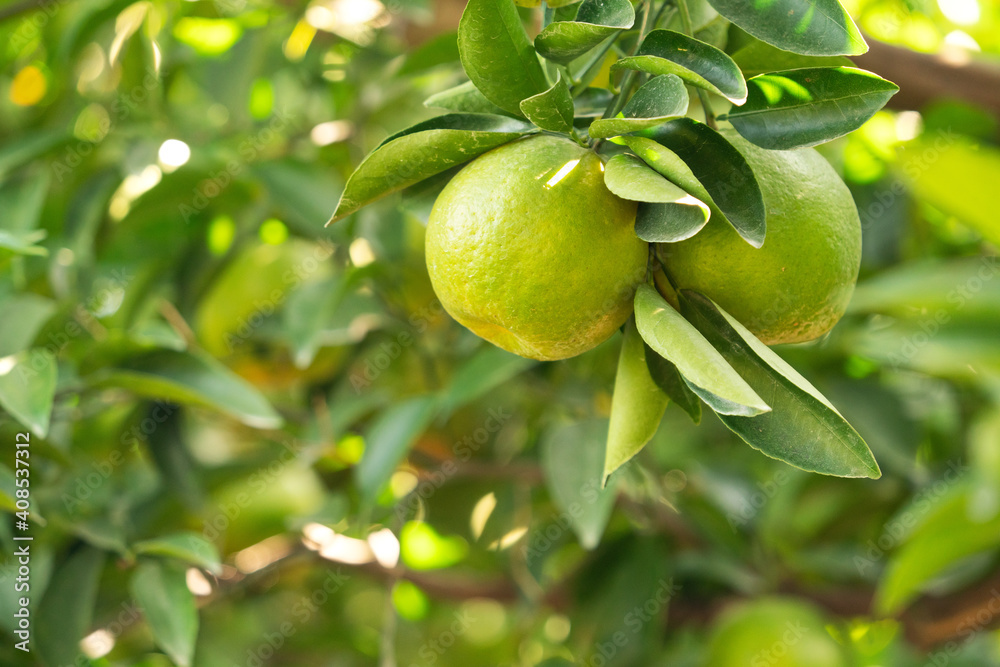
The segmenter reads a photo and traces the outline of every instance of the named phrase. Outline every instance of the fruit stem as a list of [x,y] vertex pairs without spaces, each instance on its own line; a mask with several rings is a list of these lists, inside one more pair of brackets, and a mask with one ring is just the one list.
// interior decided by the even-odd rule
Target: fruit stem
[[[706,124],[714,130],[717,129],[717,125],[714,113],[709,103],[709,99],[706,91],[699,87],[697,92],[704,114]],[[694,33],[693,26],[687,0],[676,0],[676,2],[681,18],[685,33],[694,38]]]

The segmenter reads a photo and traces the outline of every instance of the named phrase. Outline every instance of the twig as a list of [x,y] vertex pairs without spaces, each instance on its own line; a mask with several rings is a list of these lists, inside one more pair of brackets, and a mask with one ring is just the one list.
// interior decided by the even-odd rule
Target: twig
[[[717,129],[716,119],[709,102],[709,98],[707,92],[698,86],[697,92],[704,114],[706,124],[713,129]],[[692,37],[694,36],[694,31],[689,9],[687,5],[687,0],[676,0],[678,9],[679,9],[683,26],[686,34]]]

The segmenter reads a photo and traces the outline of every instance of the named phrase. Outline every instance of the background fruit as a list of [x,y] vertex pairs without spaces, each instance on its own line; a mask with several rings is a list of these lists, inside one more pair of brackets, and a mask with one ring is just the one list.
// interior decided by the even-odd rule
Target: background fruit
[[568,140],[547,136],[536,136],[497,148],[466,166],[444,189],[431,212],[426,241],[427,265],[434,289],[446,310],[463,325],[492,343],[523,356],[545,360],[566,358],[585,352],[609,337],[630,315],[635,287],[644,277],[647,260],[647,244],[636,237],[633,228],[636,205],[612,195],[603,184],[603,164],[597,155]]
[[857,210],[849,190],[825,159],[812,148],[789,151],[771,151],[754,146],[732,131],[723,132],[748,160],[761,186],[767,213],[767,233],[763,246],[757,250],[745,242],[727,222],[714,217],[700,233],[689,240],[663,247],[661,253],[679,287],[696,289],[712,298],[767,344],[802,342],[824,335],[842,316],[852,295],[860,264],[861,232]]
[[760,665],[771,667],[842,667],[846,664],[842,649],[825,631],[826,622],[816,610],[807,604],[792,599],[763,598],[727,610],[717,622],[710,644],[706,667],[756,667]]

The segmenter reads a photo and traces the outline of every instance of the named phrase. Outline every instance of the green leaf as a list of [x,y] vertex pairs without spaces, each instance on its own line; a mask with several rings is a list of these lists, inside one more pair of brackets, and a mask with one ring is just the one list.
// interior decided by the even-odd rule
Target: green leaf
[[666,242],[679,241],[691,237],[704,227],[709,218],[710,212],[708,206],[690,195],[648,167],[643,161],[632,155],[620,154],[611,158],[605,168],[605,184],[611,192],[624,199],[649,203],[639,207],[635,225],[637,237],[650,242]]
[[631,3],[626,0],[586,0],[580,5],[575,21],[558,21],[550,24],[536,37],[534,45],[539,54],[551,61],[561,64],[568,64],[620,30],[632,27],[635,21],[635,14]]
[[190,667],[193,660],[199,624],[198,612],[193,595],[187,586],[185,568],[176,564],[153,560],[144,560],[139,563],[130,580],[130,590],[137,603],[142,609],[147,623],[158,646],[163,649],[173,662],[181,667]]
[[767,149],[782,150],[812,146],[840,137],[858,128],[884,106],[898,90],[898,86],[864,70],[846,67],[819,67],[759,75],[749,80],[749,95],[745,105],[731,111],[724,118],[731,122],[737,131],[751,142]]
[[657,385],[650,376],[645,357],[645,350],[634,320],[630,318],[626,326],[616,374],[603,470],[603,482],[616,470],[638,453],[655,435],[669,400],[667,396]]
[[572,128],[574,117],[574,103],[570,90],[564,81],[560,72],[555,84],[544,92],[524,100],[520,103],[520,108],[523,114],[536,125],[542,129],[554,132],[569,132]]
[[636,325],[641,336],[652,349],[674,365],[691,390],[721,415],[739,415],[752,418],[771,409],[702,334],[667,302],[653,287],[643,284],[638,288],[635,299]]
[[[740,152],[721,135],[704,124],[689,118],[681,118],[670,121],[651,131],[648,136],[677,155],[710,195],[711,199],[742,238],[755,247],[763,246],[766,230],[766,218],[763,196],[752,169]],[[670,156],[647,145],[635,152],[655,169],[670,177],[681,172],[670,165]],[[685,182],[680,182],[681,187],[687,187]],[[702,199],[697,192],[692,192],[696,196]]]
[[616,496],[615,483],[602,488],[605,452],[608,432],[608,421],[603,419],[591,419],[578,423],[560,426],[548,432],[541,441],[542,464],[547,487],[557,508],[568,520],[584,549],[594,549],[599,543],[612,512]]
[[31,293],[23,293],[4,297],[0,302],[0,357],[5,357],[25,350],[35,339],[40,329],[56,310],[55,301]]
[[36,636],[31,643],[45,664],[51,667],[76,664],[79,653],[79,641],[89,632],[101,574],[106,556],[104,551],[84,545],[66,558],[54,573],[38,606],[34,622]]
[[837,0],[773,0],[766,3],[741,0],[709,0],[710,4],[722,15],[753,36],[783,50],[806,55],[860,55],[869,49],[857,27],[848,13]]
[[581,92],[574,100],[575,110],[575,116],[579,118],[600,118],[610,103],[613,97],[613,93],[605,88],[588,87]]
[[467,161],[532,130],[532,125],[511,118],[479,114],[447,114],[416,125],[390,138],[366,157],[349,179],[333,216],[327,224],[340,220],[372,202]]
[[133,552],[139,555],[157,556],[177,559],[206,570],[217,575],[221,573],[221,560],[215,545],[200,534],[192,532],[182,532],[160,536],[155,538],[134,543],[131,548]]
[[488,100],[510,113],[520,115],[520,102],[546,90],[549,86],[531,43],[525,32],[514,4],[509,0],[469,0],[459,23],[458,43],[462,64],[469,78]]
[[439,108],[454,112],[467,113],[481,113],[499,115],[506,115],[505,111],[488,100],[470,80],[462,84],[435,94],[425,100],[423,104],[428,107]]
[[737,64],[724,52],[711,45],[678,32],[660,29],[649,33],[635,56],[624,58],[615,63],[611,69],[632,69],[656,75],[673,74],[690,84],[723,96],[739,106],[747,99],[747,84]]
[[14,418],[37,435],[43,438],[47,436],[58,376],[58,367],[55,357],[44,349],[34,348],[0,359],[0,406]]
[[[875,607],[880,614],[891,615],[901,610],[918,595],[928,582],[962,560],[976,554],[994,550],[1000,545],[1000,514],[993,513],[987,516],[977,516],[975,496],[969,492],[967,483],[959,482],[952,492],[942,497],[934,484],[916,497],[923,506],[909,507],[907,513],[911,520],[914,514],[932,513],[911,535],[905,536],[905,543],[890,557],[876,593]],[[935,489],[934,493],[927,493],[931,488]],[[859,567],[867,561],[859,561]]]
[[682,117],[687,111],[689,99],[686,89],[681,79],[673,75],[664,75],[652,79],[637,90],[617,117],[596,120],[590,125],[589,136],[598,139],[612,137],[654,127],[674,118]]
[[12,231],[0,229],[0,248],[8,251],[14,254],[29,256],[45,256],[49,253],[46,248],[36,244],[47,236],[46,230],[17,231]]
[[118,367],[95,373],[91,378],[92,385],[99,387],[120,387],[131,391],[140,396],[208,407],[218,410],[254,428],[267,429],[279,428],[284,421],[262,394],[251,384],[208,355],[202,353],[160,349],[127,360]]
[[456,31],[450,31],[441,34],[429,40],[411,52],[406,55],[405,61],[399,71],[400,77],[424,72],[438,66],[459,61],[460,58],[458,48]]
[[537,361],[521,357],[491,345],[482,347],[476,354],[459,368],[451,380],[443,398],[442,415],[447,415],[462,406],[468,404],[489,392],[496,387],[537,364]]
[[702,411],[701,402],[698,397],[684,381],[676,366],[655,352],[646,344],[645,356],[650,376],[665,394],[688,414],[696,424],[700,423]]
[[882,474],[866,443],[817,389],[734,319],[707,298],[691,290],[682,290],[681,295],[682,312],[721,353],[757,393],[767,397],[773,411],[751,418],[729,415],[719,415],[723,422],[750,445],[767,455],[808,471],[837,476],[877,478]]
[[380,414],[364,435],[365,449],[361,459],[355,469],[355,478],[362,497],[369,501],[373,500],[392,474],[409,449],[430,423],[437,407],[437,398],[432,396],[423,396],[414,398],[395,404]]
[[777,48],[752,37],[752,41],[732,54],[732,59],[739,67],[745,77],[751,77],[771,72],[814,67],[853,67],[853,62],[845,56],[809,56],[795,53]]

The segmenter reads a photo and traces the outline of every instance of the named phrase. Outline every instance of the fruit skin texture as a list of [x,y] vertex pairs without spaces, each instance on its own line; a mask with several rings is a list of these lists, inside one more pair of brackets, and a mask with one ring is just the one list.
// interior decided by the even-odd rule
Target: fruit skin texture
[[426,260],[433,288],[449,315],[481,337],[520,356],[543,360],[563,359],[583,353],[609,338],[630,316],[635,289],[645,276],[649,246],[634,235],[635,203],[620,199],[605,188],[602,163],[598,155],[570,141],[547,135],[538,135],[501,146],[476,159],[453,178],[439,196],[431,212],[426,237]]
[[691,239],[661,247],[661,255],[680,288],[692,288],[711,298],[767,344],[806,342],[824,335],[841,318],[851,298],[859,270],[861,254],[861,228],[857,210],[849,190],[826,160],[812,148],[789,151],[773,151],[756,147],[731,130],[722,133],[743,154],[754,171],[761,188],[766,210],[766,237],[760,250],[748,245],[727,222],[713,217],[702,231]]
[[843,650],[828,634],[824,628],[826,621],[813,607],[798,600],[779,598],[762,598],[727,609],[716,623],[709,645],[707,667],[846,667],[847,663]]

